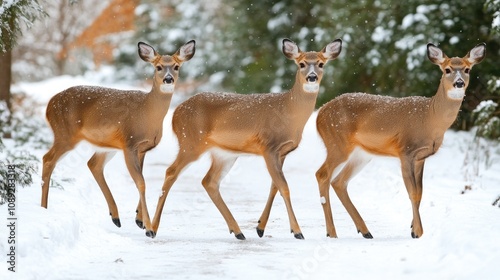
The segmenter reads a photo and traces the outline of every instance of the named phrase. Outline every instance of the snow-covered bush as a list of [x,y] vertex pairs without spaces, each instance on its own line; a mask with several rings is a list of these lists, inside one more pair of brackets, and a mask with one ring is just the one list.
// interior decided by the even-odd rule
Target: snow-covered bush
[[[484,170],[489,168],[494,164],[492,153],[499,153],[500,129],[500,120],[499,115],[500,109],[497,103],[492,100],[483,101],[473,110],[472,115],[476,132],[474,137],[471,141],[467,150],[464,161],[464,179],[468,182],[465,188],[465,190],[471,189],[471,187],[480,176],[481,165],[484,165]],[[500,200],[500,196],[493,202],[493,206],[497,205]]]
[[[7,200],[9,187],[9,180],[14,179],[16,187],[25,187],[31,185],[33,181],[33,177],[37,172],[39,161],[36,156],[28,152],[33,148],[46,146],[44,142],[40,141],[35,135],[39,135],[40,129],[45,125],[40,123],[40,120],[31,117],[31,115],[21,112],[12,115],[9,120],[10,113],[6,103],[2,101],[0,104],[0,175],[1,179],[0,190],[0,205],[4,204]],[[11,139],[5,139],[4,136],[7,133],[11,135]]]
[[498,104],[491,100],[485,100],[480,103],[473,112],[472,115],[474,120],[474,124],[477,128],[476,135],[482,137],[489,139],[496,140],[500,140],[500,119],[498,113]]

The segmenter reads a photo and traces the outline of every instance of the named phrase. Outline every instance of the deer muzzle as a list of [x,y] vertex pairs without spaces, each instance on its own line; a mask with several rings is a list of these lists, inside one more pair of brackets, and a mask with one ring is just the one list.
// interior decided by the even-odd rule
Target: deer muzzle
[[456,88],[464,88],[465,86],[465,81],[462,79],[460,78],[456,80],[453,85]]
[[306,77],[306,81],[310,83],[314,83],[318,81],[318,77],[316,73],[313,72],[311,73]]
[[164,77],[163,82],[163,84],[161,84],[160,89],[162,92],[167,93],[171,93],[174,91],[175,85],[173,76],[169,73]]
[[166,84],[172,84],[174,83],[174,79],[172,75],[168,74],[167,74],[163,80],[163,83]]
[[465,82],[459,73],[458,73],[453,83],[453,88],[448,90],[447,93],[448,97],[452,99],[459,100],[463,99],[463,98],[465,95]]

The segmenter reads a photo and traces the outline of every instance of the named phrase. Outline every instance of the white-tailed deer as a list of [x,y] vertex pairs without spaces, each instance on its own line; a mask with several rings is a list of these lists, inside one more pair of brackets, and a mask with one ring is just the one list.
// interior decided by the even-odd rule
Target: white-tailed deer
[[413,214],[411,237],[415,238],[422,237],[423,231],[419,210],[422,193],[422,179],[425,159],[437,152],[442,143],[445,132],[455,120],[458,113],[469,82],[469,73],[472,66],[482,61],[485,55],[485,44],[476,45],[464,58],[448,58],[439,48],[432,44],[427,44],[427,55],[431,62],[439,66],[443,74],[437,92],[432,98],[420,97],[397,98],[359,93],[344,94],[327,103],[319,110],[317,118],[317,129],[326,146],[327,152],[326,160],[316,173],[322,205],[326,221],[327,237],[337,237],[332,216],[329,195],[329,185],[331,185],[352,219],[358,231],[366,238],[373,238],[360,215],[348,196],[347,189],[349,180],[366,165],[370,158],[362,155],[363,151],[376,155],[392,156],[400,158],[403,179],[412,204]]
[[89,86],[77,86],[66,89],[52,97],[47,106],[46,116],[54,134],[54,142],[52,148],[43,156],[42,189],[41,206],[47,208],[50,177],[57,162],[64,154],[73,149],[78,142],[85,140],[96,146],[110,150],[99,149],[88,162],[88,166],[104,195],[114,224],[120,228],[121,225],[116,204],[103,175],[103,170],[106,163],[114,154],[116,149],[123,150],[127,168],[138,189],[140,197],[137,209],[136,223],[141,228],[145,228],[148,236],[152,234],[150,220],[146,204],[145,193],[145,183],[142,173],[145,154],[159,143],[162,136],[163,120],[168,110],[179,72],[182,63],[192,58],[195,52],[195,40],[185,43],[174,55],[160,55],[150,46],[142,42],[138,42],[138,52],[141,59],[152,64],[155,69],[152,88],[150,92],[120,90],[108,88]]
[[342,41],[338,39],[329,44],[319,52],[302,52],[294,42],[284,38],[282,45],[282,51],[287,58],[294,60],[298,67],[294,85],[289,91],[282,93],[250,94],[250,95],[206,92],[195,95],[177,107],[173,115],[172,125],[179,142],[179,152],[174,162],[166,171],[166,175],[152,225],[154,233],[157,232],[164,204],[169,191],[184,167],[195,160],[206,151],[211,153],[212,165],[201,183],[229,226],[230,233],[234,233],[236,238],[242,240],[246,238],[223,200],[219,191],[219,184],[232,166],[240,153],[262,155],[272,180],[270,197],[257,229],[259,236],[262,236],[274,196],[278,190],[284,199],[292,232],[297,239],[304,239],[293,211],[288,187],[282,168],[286,155],[295,149],[300,143],[304,126],[314,109],[319,87],[323,74],[323,68],[327,61],[335,59],[341,52]]

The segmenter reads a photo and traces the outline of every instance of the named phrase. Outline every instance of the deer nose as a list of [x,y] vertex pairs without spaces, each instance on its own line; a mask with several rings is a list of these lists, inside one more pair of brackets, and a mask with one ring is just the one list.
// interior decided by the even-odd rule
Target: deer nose
[[312,73],[308,75],[306,79],[306,81],[311,82],[316,82],[318,80],[318,76],[314,73]]
[[168,84],[172,84],[174,81],[174,79],[170,74],[168,75],[163,79],[163,83]]
[[465,86],[465,82],[461,79],[459,79],[455,82],[454,87],[457,88],[463,88]]

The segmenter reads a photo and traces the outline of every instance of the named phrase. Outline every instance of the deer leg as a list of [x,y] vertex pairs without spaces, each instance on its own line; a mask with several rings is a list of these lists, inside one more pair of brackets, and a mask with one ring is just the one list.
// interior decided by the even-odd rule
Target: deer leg
[[[144,229],[144,224],[142,220],[142,212],[141,199],[139,199],[138,205],[136,209],[136,216],[135,220],[136,224],[139,228]],[[144,161],[145,155],[147,153],[141,152],[138,154],[139,162],[141,170],[143,170]]]
[[274,199],[278,191],[278,189],[274,183],[272,183],[270,188],[270,192],[264,209],[258,221],[258,224],[256,228],[257,233],[259,237],[263,237],[265,228],[267,224]]
[[315,174],[318,184],[321,202],[324,213],[325,220],[327,233],[327,237],[337,238],[337,236],[333,220],[333,217],[331,208],[329,192],[330,192],[329,186],[335,167],[339,165],[336,163],[330,164],[334,160],[328,157],[325,161]]
[[[333,178],[333,174],[340,168],[342,163],[348,160],[350,152],[353,151],[351,147],[346,148],[346,147],[337,145],[337,143],[341,143],[341,139],[334,139],[332,134],[331,138],[322,136],[324,142],[327,149],[327,155],[325,161],[316,173],[316,177],[318,184],[321,202],[324,213],[327,233],[327,237],[338,238],[334,224],[329,193],[330,193],[330,184]],[[325,132],[319,134],[323,135]],[[317,130],[320,131],[321,127]]]
[[129,150],[124,150],[124,155],[126,164],[130,174],[136,185],[138,189],[140,197],[140,202],[142,214],[142,220],[144,224],[146,231],[146,236],[154,238],[154,233],[152,230],[151,223],[147,209],[147,206],[145,196],[145,181],[143,176],[140,162],[137,151]]
[[264,158],[269,172],[272,179],[273,183],[277,188],[284,200],[287,209],[291,230],[295,238],[300,239],[304,239],[297,221],[292,207],[288,185],[285,178],[282,170],[282,166],[280,158],[277,153],[268,153],[270,152],[264,154]]
[[422,177],[424,164],[424,160],[415,160],[412,158],[405,158],[401,160],[402,166],[402,172],[403,178],[410,200],[412,204],[413,216],[412,225],[411,223],[412,230],[411,234],[412,238],[417,238],[421,237],[423,233],[423,229],[419,212],[419,208],[422,195]]
[[[274,199],[277,193],[278,189],[274,183],[272,183],[270,188],[270,192],[264,209],[258,221],[258,224],[256,228],[257,233],[260,238],[264,235],[264,231],[267,224]],[[285,156],[281,156],[280,160],[281,162],[282,167],[285,159]]]
[[181,146],[177,157],[170,167],[167,168],[164,183],[162,187],[162,193],[159,198],[152,224],[152,229],[153,237],[156,235],[159,225],[161,218],[161,214],[168,194],[172,186],[177,179],[181,171],[190,163],[197,159],[201,153],[196,153],[191,150],[193,149],[186,149],[184,152]]
[[144,224],[142,220],[142,213],[141,208],[142,210],[141,202],[140,198],[136,209],[136,216],[135,221],[137,226],[142,229],[145,229]]
[[234,233],[236,238],[242,240],[246,239],[233,216],[224,201],[220,193],[220,183],[225,176],[234,164],[237,158],[238,157],[233,157],[225,159],[220,158],[213,154],[212,155],[212,164],[205,177],[203,178],[202,183],[206,191],[213,202],[224,218],[228,226],[230,233]]
[[348,182],[371,160],[361,157],[359,157],[355,151],[349,158],[348,162],[346,164],[337,176],[333,180],[331,184],[341,202],[353,221],[357,229],[357,231],[361,233],[363,237],[369,239],[374,238],[367,228],[366,224],[353,204],[348,194],[347,190]]
[[415,163],[415,174],[417,190],[417,199],[416,204],[417,210],[419,210],[420,204],[422,198],[423,190],[423,172],[425,161],[426,160],[420,160]]
[[423,183],[422,185],[423,179],[423,172],[425,161],[426,160],[418,160],[415,162],[414,169],[415,178],[416,186],[416,209],[419,210],[421,200],[423,191]]
[[51,175],[54,169],[56,164],[61,157],[62,156],[73,148],[74,144],[63,142],[59,142],[56,137],[53,145],[49,151],[43,156],[42,184],[41,207],[48,208],[48,197],[50,181]]
[[107,152],[105,153],[95,153],[88,162],[87,164],[89,168],[100,188],[106,200],[108,207],[109,212],[113,222],[117,227],[121,227],[118,211],[115,201],[109,188],[107,184],[103,173],[104,167],[108,161],[114,156],[115,152]]

